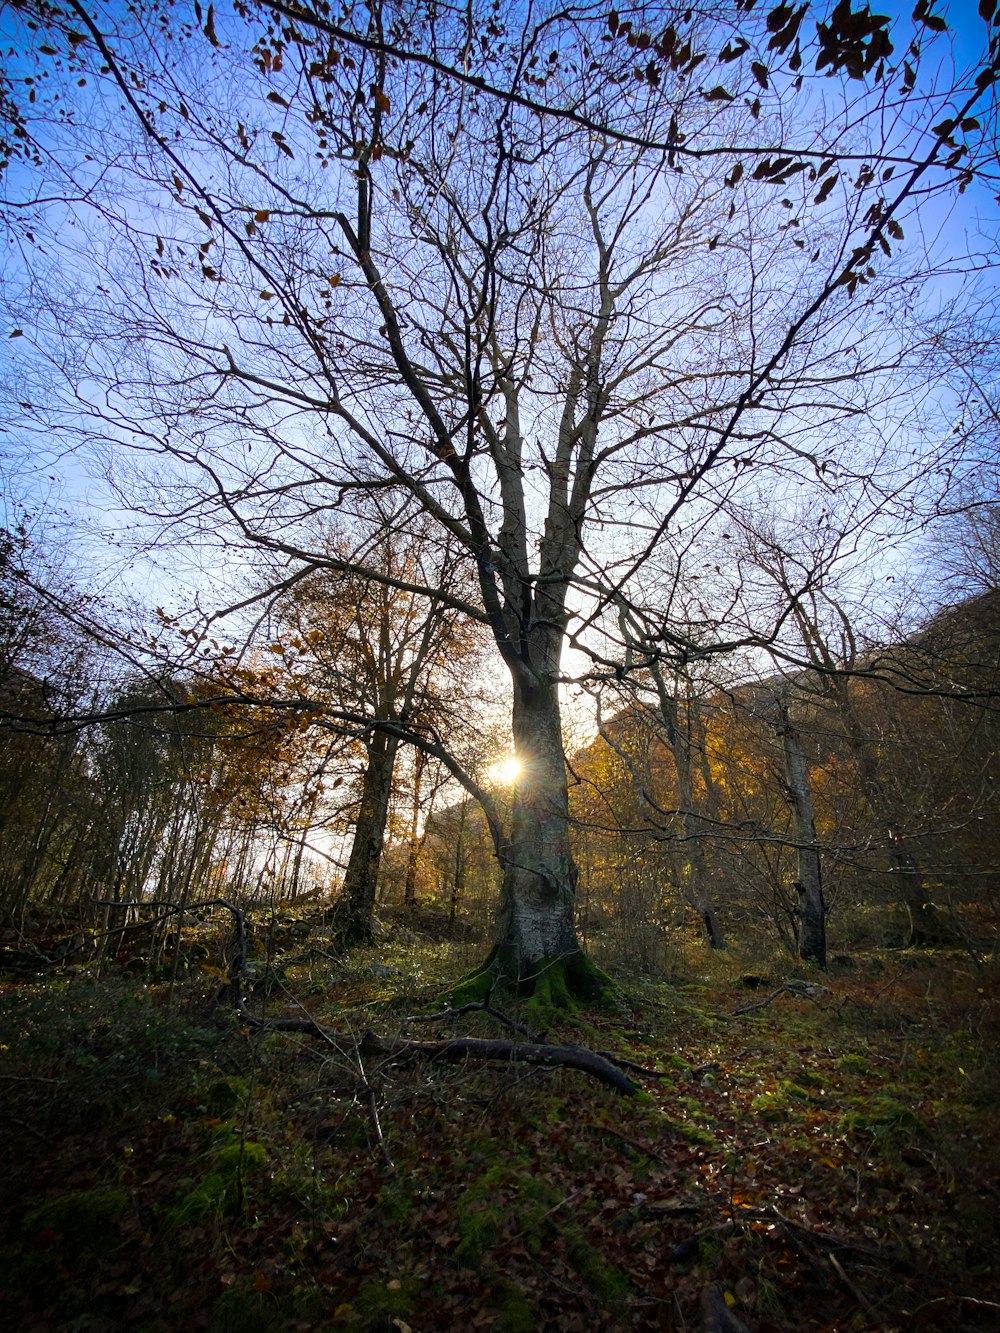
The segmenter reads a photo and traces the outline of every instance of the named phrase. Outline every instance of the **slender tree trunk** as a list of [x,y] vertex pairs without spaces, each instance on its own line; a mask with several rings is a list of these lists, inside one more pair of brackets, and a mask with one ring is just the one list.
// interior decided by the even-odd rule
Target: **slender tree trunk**
[[421,783],[426,760],[424,752],[418,749],[414,756],[414,770],[408,855],[404,887],[404,904],[409,909],[415,908],[415,891],[417,866],[420,852],[423,846],[424,840],[419,833]]
[[469,798],[463,795],[460,811],[456,838],[449,912],[449,930],[453,929],[456,922],[458,902],[464,891],[466,866],[465,849],[465,827]]
[[[699,835],[699,822],[695,811],[692,756],[692,710],[698,706],[688,700],[686,728],[679,725],[678,702],[675,694],[668,688],[660,670],[656,668],[654,674],[665,737],[674,759],[677,782],[681,824],[685,842],[684,863],[686,898],[698,912],[711,948],[721,950],[726,948],[725,936],[717,915],[709,885],[708,868],[703,845]],[[713,795],[711,775],[707,771],[705,778],[707,800]]]
[[826,967],[826,906],[822,887],[821,868],[807,763],[798,732],[790,719],[787,702],[781,701],[779,732],[782,739],[788,796],[792,811],[794,836],[797,850],[797,941],[799,958]]
[[344,924],[342,934],[345,944],[368,943],[373,939],[373,919],[377,876],[382,853],[397,747],[396,739],[376,730],[368,749],[367,764],[363,780],[360,807],[342,893]]
[[675,762],[681,820],[686,849],[687,894],[700,916],[711,948],[721,950],[726,948],[725,934],[718,919],[709,885],[708,869],[703,845],[699,836],[698,821],[694,806],[690,736],[681,734],[677,729],[672,729],[674,738],[671,746]]
[[929,896],[922,874],[905,841],[895,801],[880,773],[873,751],[872,743],[844,687],[837,691],[837,699],[849,741],[857,763],[863,791],[870,809],[882,828],[892,879],[898,890],[898,896],[908,915],[910,930],[908,943],[912,946],[940,944],[952,940],[953,933]]

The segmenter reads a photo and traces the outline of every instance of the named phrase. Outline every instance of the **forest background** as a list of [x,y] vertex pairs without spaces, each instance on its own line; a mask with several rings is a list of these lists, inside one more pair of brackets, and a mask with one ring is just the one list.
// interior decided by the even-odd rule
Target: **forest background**
[[[663,1327],[663,1319],[785,1327],[980,1326],[998,1313],[986,1289],[992,1231],[963,1283],[947,1278],[963,1226],[985,1226],[954,1145],[995,1141],[985,1106],[996,934],[998,571],[995,267],[997,22],[993,3],[878,15],[868,6],[558,6],[97,5],[18,0],[1,10],[6,62],[0,81],[5,242],[0,671],[3,960],[12,998],[30,1003],[6,1078],[25,1092],[11,1122],[29,1140],[46,1081],[71,1082],[96,1125],[77,1190],[59,1192],[59,1155],[8,1218],[11,1271],[29,1274],[23,1297],[43,1321],[192,1318],[217,1326],[404,1326],[413,1315],[462,1322],[485,1282],[484,1317],[505,1327]],[[462,1085],[525,1116],[551,1192],[530,1202],[525,1163],[480,1146],[483,1183],[440,1205],[412,1184],[403,1203],[384,1123],[403,1128],[419,1090],[405,1075],[416,1057],[491,1061]],[[536,1140],[540,1102],[518,1066],[583,1068],[620,1090],[668,1053],[699,1089],[631,1138],[627,1183],[590,1182],[577,1225],[552,1223],[567,1145],[556,1128]],[[275,1140],[274,1107],[315,1097],[279,1056],[279,1031],[324,1041],[353,1072],[340,1129],[308,1170]],[[212,1218],[205,1282],[123,1284],[115,1264],[146,1210],[166,1224],[172,1273]],[[398,1253],[403,1277],[377,1281],[354,1219],[373,1216],[400,1245],[434,1215],[458,1264],[421,1303],[421,1257]],[[861,1141],[854,1214],[834,1188],[824,1220],[775,1202],[777,1148],[836,1175]],[[815,1083],[782,1066],[780,1032],[760,1060],[710,1034],[719,1007],[765,1028],[786,1005],[801,1054],[828,1043]],[[202,1176],[168,1183],[98,1166],[110,1132],[164,1162],[197,1142]],[[133,1108],[106,1105],[97,1074],[139,1049],[146,1087]],[[503,1041],[453,1034],[421,1046],[399,1015],[430,1006],[441,1023],[501,1025]],[[168,1075],[187,1110],[170,1148],[152,1143],[153,1083]],[[628,1255],[604,1205],[624,1197],[661,1238]],[[345,1219],[345,1258],[334,1282],[320,1253],[323,1212]],[[891,1225],[858,1216],[865,1170],[896,1200]],[[893,1055],[896,1025],[940,1026],[912,1066]],[[449,1102],[441,1170],[459,1172],[469,1143]],[[90,1071],[78,1062],[82,1016],[111,1033]],[[63,1291],[45,1291],[35,1250],[58,1237]],[[934,1199],[935,1263],[919,1257],[920,1192]],[[205,1049],[192,1084],[172,1065],[170,1046]],[[278,1258],[304,1227],[301,1284]],[[220,1256],[236,1231],[252,1260],[229,1270]],[[229,1028],[204,1026],[209,991],[227,1008]],[[307,1177],[324,1197],[304,1222],[297,1200]],[[79,1124],[48,1106],[53,1125],[78,1149]],[[538,1257],[555,1234],[561,1251],[555,1278]],[[714,1209],[666,1247],[661,1232]],[[824,1089],[856,1076],[846,1104]],[[560,1124],[561,1072],[546,1114]],[[843,1308],[823,1322],[831,1282]],[[652,1205],[642,1179],[664,1171]]]

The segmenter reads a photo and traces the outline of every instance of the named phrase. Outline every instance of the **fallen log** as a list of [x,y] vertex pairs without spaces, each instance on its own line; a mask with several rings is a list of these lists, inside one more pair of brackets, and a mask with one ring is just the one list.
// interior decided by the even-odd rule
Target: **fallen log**
[[353,1047],[360,1055],[414,1056],[451,1062],[480,1061],[497,1064],[524,1063],[548,1068],[561,1067],[579,1070],[610,1086],[623,1095],[634,1096],[638,1090],[633,1082],[611,1061],[586,1047],[463,1037],[454,1037],[437,1040],[420,1040],[397,1037],[383,1037],[368,1029],[360,1036],[341,1033],[327,1028],[310,1018],[283,1018],[264,1020],[252,1014],[241,1000],[236,1010],[241,1021],[257,1032],[293,1032],[325,1041],[341,1049]]
[[[523,1063],[548,1068],[564,1067],[581,1071],[613,1088],[623,1096],[635,1096],[638,1089],[613,1059],[585,1047],[569,1044],[552,1044],[529,1040],[505,1040],[458,1037],[428,1040],[380,1036],[369,1029],[360,1036],[328,1029],[311,1017],[262,1019],[248,1008],[247,947],[246,921],[243,911],[228,899],[217,898],[186,905],[187,911],[213,907],[227,910],[232,922],[226,990],[240,1022],[255,1032],[288,1032],[312,1037],[361,1056],[373,1054],[394,1057],[415,1057],[453,1062],[480,1061],[495,1064]],[[146,900],[134,906],[179,910],[174,904]]]

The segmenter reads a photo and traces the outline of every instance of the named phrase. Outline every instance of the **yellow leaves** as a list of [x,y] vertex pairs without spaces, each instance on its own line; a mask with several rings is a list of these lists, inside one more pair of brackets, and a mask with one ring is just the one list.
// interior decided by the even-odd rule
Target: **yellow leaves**
[[379,112],[388,113],[391,109],[391,101],[380,87],[373,87],[373,94],[375,105]]

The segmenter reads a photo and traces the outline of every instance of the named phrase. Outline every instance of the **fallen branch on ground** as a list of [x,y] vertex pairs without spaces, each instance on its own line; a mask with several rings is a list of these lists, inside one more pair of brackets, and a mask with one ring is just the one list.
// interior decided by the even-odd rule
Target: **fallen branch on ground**
[[774,991],[762,1001],[741,1007],[729,1014],[730,1018],[744,1015],[765,1008],[783,994],[789,994],[795,997],[816,1000],[822,995],[831,993],[829,988],[815,983],[794,980],[783,984]]
[[[247,1007],[247,944],[245,914],[228,899],[216,898],[185,905],[188,912],[206,908],[221,908],[229,913],[232,923],[226,990],[239,1020],[255,1032],[285,1032],[302,1034],[353,1052],[359,1061],[365,1054],[398,1057],[414,1056],[434,1060],[500,1063],[523,1063],[550,1068],[562,1067],[580,1070],[628,1097],[639,1091],[616,1062],[588,1048],[570,1044],[558,1045],[532,1041],[494,1040],[464,1037],[427,1041],[398,1037],[383,1037],[369,1030],[359,1036],[326,1028],[311,1017],[261,1019]],[[116,905],[181,910],[173,904],[151,900]],[[447,1016],[486,1006],[470,1005],[456,1011],[445,1011]],[[502,1016],[515,1030],[524,1031],[519,1024]],[[499,1011],[486,1010],[498,1018]]]

